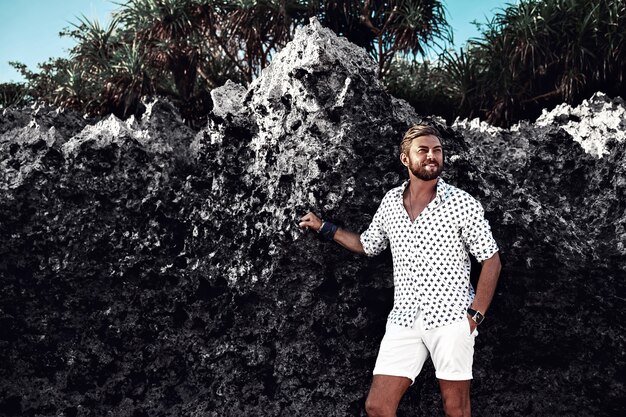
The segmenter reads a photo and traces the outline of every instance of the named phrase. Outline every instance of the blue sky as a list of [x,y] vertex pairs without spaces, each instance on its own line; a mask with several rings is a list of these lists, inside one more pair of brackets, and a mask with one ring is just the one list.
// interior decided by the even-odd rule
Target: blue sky
[[[91,20],[96,19],[103,25],[109,22],[111,13],[119,6],[109,0],[0,0],[0,16],[4,16],[0,30],[0,82],[22,81],[21,76],[9,65],[7,61],[18,61],[24,63],[32,70],[36,70],[38,63],[44,62],[51,57],[67,57],[67,51],[73,44],[71,39],[58,37],[59,32],[83,15]],[[478,35],[475,26],[470,23],[475,20],[483,23],[494,14],[497,9],[502,8],[508,3],[514,3],[518,0],[443,0],[447,10],[448,21],[454,29],[455,44],[460,47],[467,39]],[[117,0],[118,4],[124,0]]]

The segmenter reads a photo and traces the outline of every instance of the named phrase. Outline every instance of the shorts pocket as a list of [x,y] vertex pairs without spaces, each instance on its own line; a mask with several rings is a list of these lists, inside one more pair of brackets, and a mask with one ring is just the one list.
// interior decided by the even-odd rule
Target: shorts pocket
[[476,337],[478,334],[478,326],[472,331],[471,332],[471,328],[469,320],[471,319],[466,319],[466,328],[467,326],[466,334],[470,335],[468,336]]

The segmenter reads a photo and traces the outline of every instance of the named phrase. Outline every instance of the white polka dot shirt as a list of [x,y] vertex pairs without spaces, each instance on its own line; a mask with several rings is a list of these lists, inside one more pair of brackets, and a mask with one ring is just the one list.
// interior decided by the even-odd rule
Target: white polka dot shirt
[[422,317],[424,328],[429,330],[465,319],[467,310],[474,297],[474,290],[470,283],[470,252],[480,262],[494,255],[498,249],[480,203],[464,191],[448,184],[438,178],[436,196],[412,223],[403,203],[403,193],[409,181],[389,191],[384,197],[368,228],[360,237],[366,256],[376,256],[390,244],[393,262],[394,286],[394,304],[388,318],[392,323],[408,327],[412,326],[419,311],[423,312]]

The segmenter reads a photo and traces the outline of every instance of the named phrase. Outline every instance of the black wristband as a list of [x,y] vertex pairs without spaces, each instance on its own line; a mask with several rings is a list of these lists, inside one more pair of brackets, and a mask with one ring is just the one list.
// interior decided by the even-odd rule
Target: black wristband
[[332,241],[336,232],[338,228],[338,226],[330,222],[326,221],[325,221],[319,231],[319,232],[323,239],[327,240],[328,241]]

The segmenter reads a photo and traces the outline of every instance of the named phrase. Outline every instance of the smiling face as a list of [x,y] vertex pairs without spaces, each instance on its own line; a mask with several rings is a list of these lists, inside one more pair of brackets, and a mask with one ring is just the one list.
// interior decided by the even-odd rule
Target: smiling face
[[443,168],[444,161],[443,154],[443,149],[440,141],[437,136],[431,135],[425,135],[413,139],[407,152],[401,153],[400,157],[401,161],[408,169],[412,175],[422,180],[427,181],[437,179]]

